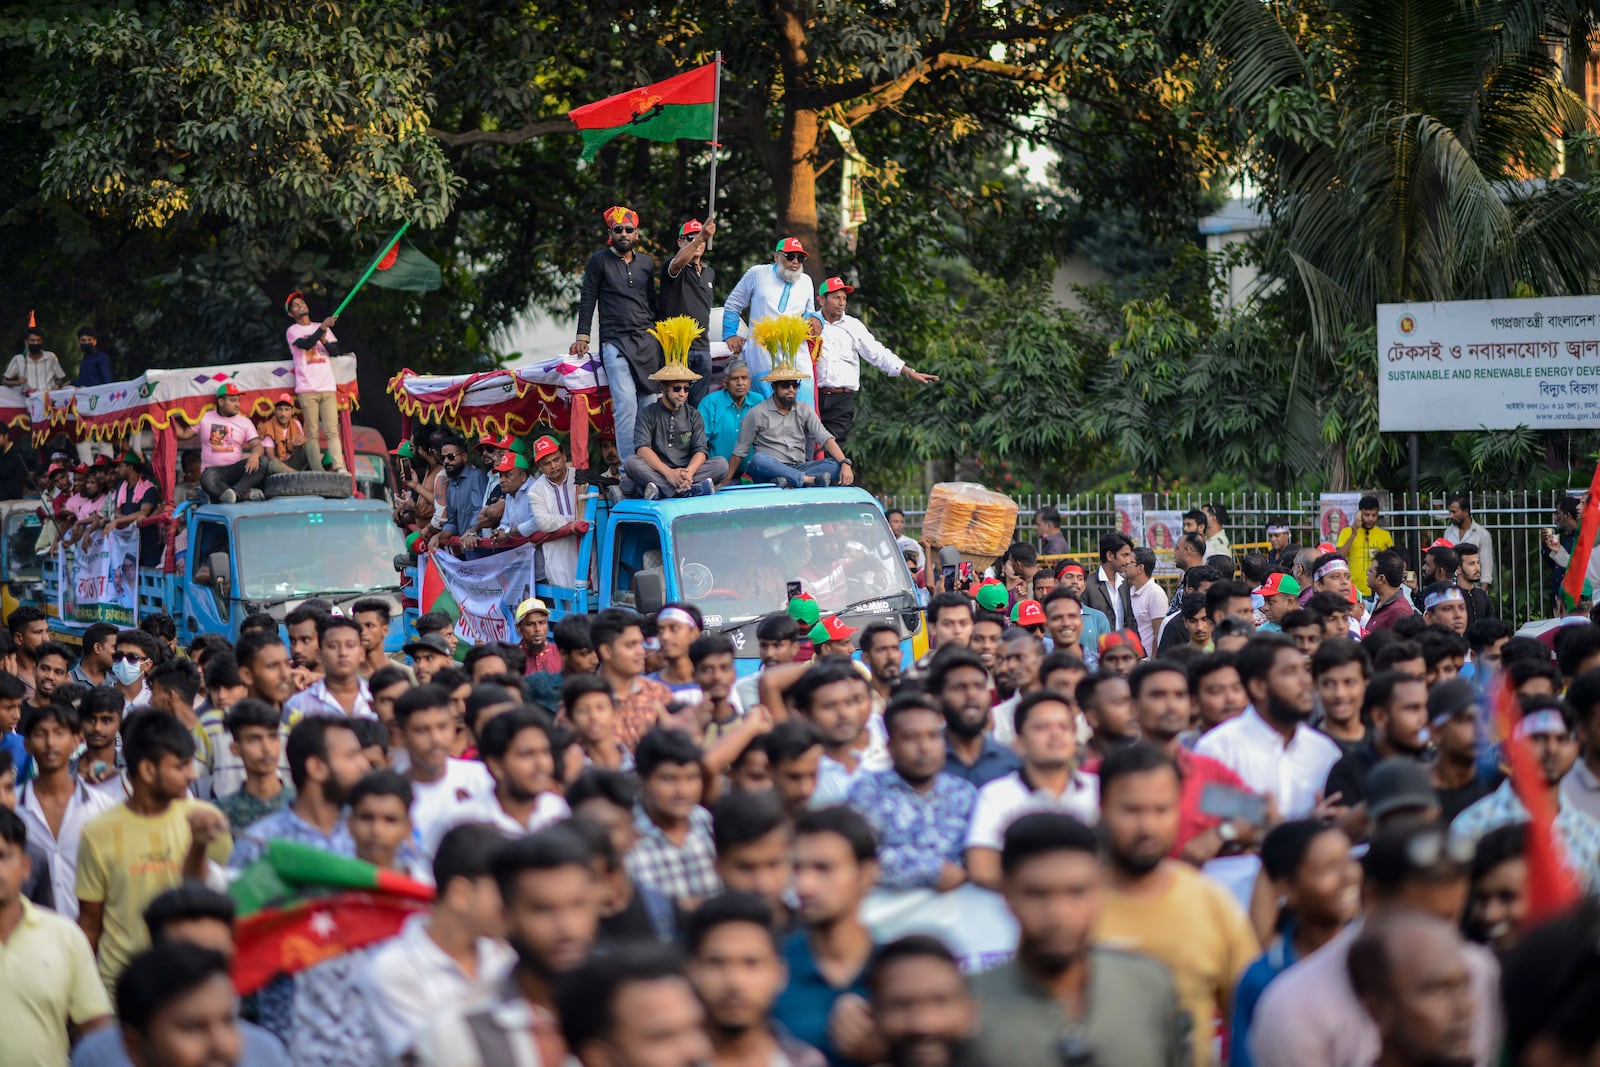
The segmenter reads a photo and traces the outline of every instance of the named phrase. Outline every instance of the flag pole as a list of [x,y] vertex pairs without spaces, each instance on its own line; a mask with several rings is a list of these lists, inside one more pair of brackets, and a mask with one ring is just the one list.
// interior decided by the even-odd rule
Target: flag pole
[[370,263],[361,277],[331,315],[337,317],[364,285],[375,271],[378,265],[382,260],[398,243],[409,227],[410,222],[406,221],[391,240],[387,242]]
[[[720,86],[722,62],[722,54],[720,50],[715,53],[716,74],[713,104],[713,130],[711,144],[712,151],[709,174],[708,221],[714,218],[716,208],[717,168],[717,151],[720,146],[719,137],[720,107]],[[712,239],[708,237],[706,248],[711,249]]]

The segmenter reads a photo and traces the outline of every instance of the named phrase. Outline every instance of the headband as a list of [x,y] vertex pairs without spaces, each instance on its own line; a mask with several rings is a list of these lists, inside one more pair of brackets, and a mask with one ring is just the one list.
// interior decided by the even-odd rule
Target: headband
[[1560,734],[1568,732],[1568,727],[1560,712],[1550,709],[1542,709],[1526,714],[1515,728],[1512,734],[1519,739],[1541,734]]
[[1058,578],[1066,573],[1075,571],[1081,575],[1086,575],[1085,568],[1080,564],[1074,562],[1070,562],[1063,565],[1058,572]]
[[1286,525],[1270,525],[1266,527],[1266,534],[1270,535],[1281,534],[1286,534],[1290,532],[1290,528]]
[[680,608],[674,607],[666,607],[659,611],[656,618],[657,624],[670,621],[688,626],[698,631],[701,627],[688,612]]
[[1316,570],[1314,580],[1319,581],[1330,574],[1339,573],[1350,573],[1350,568],[1348,562],[1341,558],[1332,560]]
[[1424,612],[1431,611],[1438,605],[1451,602],[1464,602],[1464,597],[1460,589],[1453,586],[1427,595],[1424,600]]

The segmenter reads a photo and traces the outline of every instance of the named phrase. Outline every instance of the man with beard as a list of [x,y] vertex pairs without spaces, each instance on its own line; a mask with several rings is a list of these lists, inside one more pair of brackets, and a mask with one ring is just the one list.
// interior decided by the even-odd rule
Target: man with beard
[[889,889],[931,888],[944,893],[967,882],[961,860],[977,789],[969,782],[945,772],[945,717],[940,706],[923,694],[910,694],[894,698],[883,713],[893,767],[857,778],[848,792],[847,803],[866,817],[878,835],[882,886]]
[[429,911],[408,917],[399,934],[371,954],[362,984],[362,996],[387,1062],[398,1061],[412,1055],[428,1019],[463,1004],[477,989],[496,983],[511,968],[512,954],[500,939],[506,930],[492,868],[493,856],[508,840],[500,832],[485,824],[468,824],[451,829],[440,842],[431,867],[438,893]]
[[503,979],[492,981],[490,993],[446,1010],[417,1040],[417,1060],[428,1067],[547,1067],[564,1062],[567,1053],[560,1038],[556,988],[585,962],[597,935],[600,895],[596,890],[591,853],[579,831],[567,825],[558,825],[495,848],[490,863],[494,883],[475,883],[486,908],[494,901],[502,901],[504,928],[517,963]]
[[[741,314],[746,314],[751,323],[776,315],[804,316],[816,312],[814,282],[804,270],[807,253],[798,239],[786,236],[775,245],[771,264],[757,264],[746,272],[725,300],[720,334],[733,355],[741,356],[758,382],[753,388],[764,397],[772,396],[771,386],[759,380],[774,366],[773,355],[754,341],[739,337],[737,333]],[[804,386],[800,397],[809,407],[814,405],[809,359],[796,361],[803,365]]]
[[867,978],[878,1035],[887,1048],[887,1067],[968,1067],[980,1063],[972,1040],[978,1024],[977,1007],[956,959],[942,941],[927,935],[909,935],[885,945],[876,953]]
[[867,667],[871,675],[872,703],[872,714],[880,716],[902,678],[902,654],[900,634],[894,623],[879,620],[869,624],[862,629],[857,639],[861,660]]
[[988,733],[991,720],[991,685],[988,673],[978,655],[963,648],[950,648],[939,651],[931,660],[926,693],[938,700],[944,712],[946,755],[945,771],[978,787],[1018,770],[1022,762],[1014,751],[997,743]]
[[1085,721],[1092,731],[1088,744],[1090,751],[1082,762],[1085,769],[1092,770],[1112,752],[1137,742],[1139,735],[1133,712],[1131,691],[1128,680],[1125,676],[1102,671],[1087,675],[1077,683],[1075,695]]
[[1001,854],[1002,892],[1020,930],[1015,958],[971,980],[982,1022],[976,1043],[984,1063],[1012,1067],[1072,1067],[1095,1064],[1138,1064],[1144,1067],[1178,1067],[1188,1063],[1187,1023],[1181,1011],[1173,978],[1159,962],[1109,946],[1092,935],[1105,904],[1105,879],[1096,832],[1067,814],[1038,812],[1023,816],[1007,829]]
[[1101,764],[1101,831],[1109,868],[1105,906],[1096,925],[1096,940],[1134,950],[1164,963],[1171,972],[1192,1027],[1192,1062],[1199,1067],[1210,1065],[1215,1018],[1227,1018],[1240,976],[1262,950],[1246,916],[1227,889],[1186,864],[1168,858],[1175,846],[1180,823],[1181,780],[1176,763],[1156,745],[1142,743],[1115,752]]
[[797,711],[816,729],[823,747],[810,806],[817,807],[842,802],[852,783],[863,772],[879,770],[889,765],[886,752],[873,745],[866,725],[870,712],[870,687],[850,662],[833,661],[809,667],[787,693]]
[[1323,792],[1324,799],[1343,808],[1362,809],[1365,801],[1364,783],[1369,771],[1381,760],[1397,756],[1420,760],[1428,749],[1430,738],[1427,688],[1422,678],[1394,671],[1382,671],[1367,684],[1360,717],[1372,725],[1366,744],[1345,755],[1330,769]]
[[764,900],[755,894],[730,891],[709,899],[686,920],[685,941],[690,958],[686,972],[706,1011],[705,1028],[712,1047],[709,1063],[714,1067],[746,1067],[750,1064],[778,1067],[824,1067],[826,1060],[818,1050],[799,1041],[770,1019],[771,1009],[786,981],[785,969],[772,924],[772,913]]
[[965,859],[971,881],[986,888],[999,889],[1001,881],[1001,849],[1006,829],[1021,816],[1034,811],[1062,811],[1091,824],[1098,818],[1098,782],[1094,775],[1074,768],[1077,755],[1076,711],[1067,698],[1056,692],[1047,690],[1029,694],[1016,706],[1017,742],[1024,758],[1021,770],[989,783],[979,791],[966,841]]
[[868,822],[856,812],[841,805],[805,813],[795,822],[795,888],[805,929],[789,936],[782,944],[789,980],[773,1006],[772,1016],[799,1040],[821,1050],[832,1067],[881,1062],[882,1051],[871,1032],[871,1018],[866,1002],[865,974],[874,949],[872,932],[859,919],[861,904],[878,880],[877,840]]
[[640,395],[652,392],[648,376],[661,366],[661,348],[650,332],[658,318],[654,259],[635,249],[639,221],[637,213],[624,206],[611,206],[602,215],[608,233],[607,247],[594,252],[586,265],[578,310],[578,333],[568,353],[581,358],[589,353],[589,328],[598,306],[601,357],[612,399],[617,442],[631,454]]
[[1171,661],[1155,660],[1140,664],[1128,679],[1141,739],[1161,749],[1175,763],[1181,776],[1180,821],[1171,856],[1200,867],[1225,850],[1234,850],[1254,844],[1261,828],[1241,820],[1221,820],[1201,812],[1201,799],[1207,785],[1215,784],[1237,790],[1246,789],[1239,777],[1218,761],[1189,751],[1179,741],[1190,720],[1192,703],[1186,669]]
[[1253,636],[1236,655],[1235,664],[1250,704],[1243,713],[1206,733],[1194,747],[1197,752],[1215,759],[1234,771],[1250,790],[1274,798],[1280,815],[1287,820],[1309,817],[1325,799],[1321,794],[1330,769],[1341,756],[1337,744],[1307,725],[1316,699],[1307,657],[1288,635],[1267,633]]
[[1474,1002],[1461,936],[1452,925],[1425,914],[1407,913],[1366,926],[1351,945],[1348,960],[1350,987],[1378,1028],[1382,1051],[1378,1062],[1389,1067],[1470,1067],[1474,1061],[1472,1042]]
[[1040,667],[1046,654],[1043,639],[1020,629],[1007,633],[1000,652],[996,681],[1012,691],[1012,696],[992,708],[992,736],[997,744],[1010,745],[1015,741],[1017,734],[1014,722],[1015,711],[1021,699],[1040,688]]
[[[798,399],[798,386],[802,379],[809,381],[798,365],[810,360],[797,360],[794,365],[776,367],[763,376],[763,382],[771,384],[772,395],[757,406],[743,421],[728,472],[720,484],[730,484],[742,470],[755,480],[769,481],[786,488],[833,484],[852,485],[854,477],[854,466],[808,402]],[[820,446],[827,458],[814,460],[815,448]]]
[[555,768],[552,752],[552,722],[546,714],[527,704],[496,715],[484,724],[479,736],[478,753],[496,784],[493,792],[479,796],[475,801],[460,803],[435,824],[424,846],[431,846],[450,829],[465,822],[478,822],[494,826],[509,837],[518,837],[544,828],[570,816],[569,804],[556,789]]
[[303,720],[290,730],[286,746],[286,756],[296,795],[294,803],[252,824],[240,837],[233,852],[230,866],[240,870],[261,857],[272,839],[285,839],[348,857],[355,853],[343,810],[350,790],[370,768],[350,720],[316,715]]

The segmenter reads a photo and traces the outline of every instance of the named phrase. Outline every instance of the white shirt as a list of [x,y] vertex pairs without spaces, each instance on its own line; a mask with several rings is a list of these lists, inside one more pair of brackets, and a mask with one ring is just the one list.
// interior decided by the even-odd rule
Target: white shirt
[[[486,798],[493,805],[494,782],[486,766],[481,762],[450,758],[444,774],[435,782],[425,783],[412,780],[413,799],[411,818],[418,843],[431,855],[430,843],[436,845],[455,820],[459,820],[461,809],[477,806]],[[443,825],[445,829],[436,829],[436,825]]]
[[1479,558],[1482,569],[1480,581],[1484,586],[1492,583],[1494,570],[1494,553],[1492,539],[1488,531],[1474,520],[1470,523],[1465,531],[1458,529],[1454,523],[1447,523],[1443,537],[1453,545],[1468,543],[1475,545],[1479,551]]
[[[776,315],[802,315],[816,310],[814,282],[803,270],[794,283],[784,283],[772,262],[750,267],[724,301],[724,317],[718,336],[730,336],[729,321],[736,325],[741,314],[751,323]],[[756,380],[772,369],[772,357],[753,338],[747,338],[740,354]],[[811,373],[811,361],[802,350],[801,357],[796,359],[796,367],[809,378]]]
[[304,690],[289,699],[284,706],[285,721],[291,726],[297,723],[305,716],[318,715],[342,718],[363,718],[374,719],[378,717],[371,707],[370,689],[367,681],[358,677],[358,693],[352,710],[347,712],[327,689],[325,679],[318,679]]
[[1246,786],[1257,793],[1274,795],[1282,819],[1297,819],[1309,816],[1321,796],[1330,769],[1341,755],[1335,742],[1301,722],[1286,747],[1280,734],[1268,725],[1251,705],[1242,714],[1217,726],[1202,736],[1195,748],[1196,753],[1214,758],[1238,774]]
[[[569,466],[564,482],[558,487],[542,475],[530,484],[529,497],[533,519],[539,531],[554,532],[580,518],[577,509],[575,470]],[[545,577],[549,584],[566,588],[574,587],[577,579],[577,563],[580,540],[576,535],[543,542],[541,546],[545,565]]]
[[1023,694],[1019,691],[1008,698],[993,706],[991,710],[991,726],[988,734],[996,744],[1008,747],[1013,746],[1016,736],[1014,718],[1016,709]]
[[1107,586],[1109,593],[1109,599],[1113,608],[1114,615],[1111,620],[1114,630],[1122,630],[1128,625],[1120,595],[1120,591],[1126,580],[1123,574],[1119,571],[1114,571],[1109,579],[1106,577],[1103,564],[1098,575],[1099,580]]
[[65,918],[75,920],[79,912],[76,890],[76,865],[82,828],[90,819],[122,802],[120,779],[113,778],[110,783],[117,786],[117,795],[94,787],[81,779],[75,779],[74,788],[63,815],[59,835],[52,834],[37,797],[35,782],[30,782],[18,790],[17,813],[26,825],[28,841],[41,847],[49,856],[51,881],[55,900],[55,911]]
[[515,493],[508,493],[503,497],[504,507],[498,529],[509,531],[512,535],[525,537],[533,534],[538,528],[533,512],[530,491],[535,481],[544,481],[542,474],[538,479],[528,478]]
[[843,803],[850,787],[858,776],[864,773],[887,769],[892,766],[885,741],[869,728],[869,746],[858,752],[858,761],[854,770],[848,770],[845,765],[824,754],[820,757],[817,782],[810,804],[813,809]]
[[457,806],[452,812],[434,823],[431,829],[432,837],[422,843],[429,856],[434,854],[442,837],[455,826],[471,822],[480,822],[492,825],[510,837],[520,837],[543,829],[571,816],[569,804],[563,796],[547,791],[538,796],[528,822],[523,824],[506,812],[494,793]]
[[433,1019],[501,980],[514,963],[514,952],[499,941],[480,937],[477,942],[477,978],[468,977],[454,960],[428,936],[429,914],[418,914],[407,919],[398,936],[379,947],[369,959],[361,990],[373,1027],[390,1061],[397,1060],[414,1046],[418,1033]]
[[1000,850],[1006,829],[1021,816],[1036,812],[1059,812],[1068,814],[1091,826],[1099,820],[1099,781],[1096,775],[1074,770],[1065,790],[1059,796],[1024,782],[1021,772],[1014,772],[990,782],[980,788],[970,821],[966,846]]
[[821,335],[821,348],[815,367],[818,387],[841,388],[856,391],[860,388],[861,360],[865,360],[891,376],[900,376],[906,363],[875,338],[863,322],[847,313],[836,322],[828,322],[825,315]]
[[1136,586],[1130,590],[1134,622],[1138,629],[1141,642],[1147,657],[1154,657],[1159,627],[1164,621],[1169,604],[1168,595],[1158,582],[1151,578],[1143,587]]

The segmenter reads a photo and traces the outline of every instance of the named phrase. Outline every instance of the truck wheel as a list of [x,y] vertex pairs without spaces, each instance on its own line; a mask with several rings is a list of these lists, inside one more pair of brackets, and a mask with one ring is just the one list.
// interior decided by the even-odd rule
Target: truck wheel
[[262,491],[266,498],[316,496],[331,499],[344,499],[349,497],[353,489],[349,474],[329,472],[294,472],[269,475],[263,482]]

